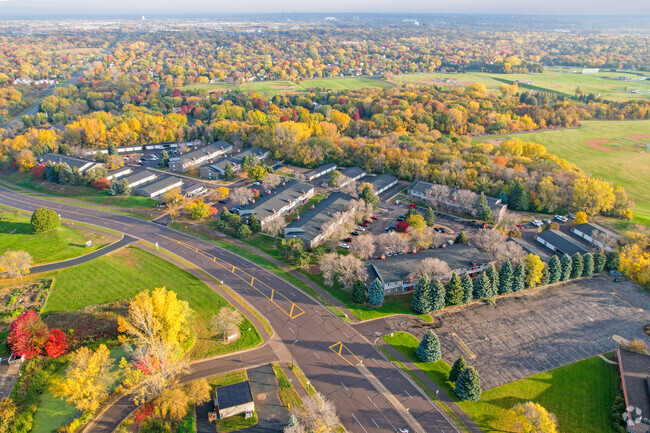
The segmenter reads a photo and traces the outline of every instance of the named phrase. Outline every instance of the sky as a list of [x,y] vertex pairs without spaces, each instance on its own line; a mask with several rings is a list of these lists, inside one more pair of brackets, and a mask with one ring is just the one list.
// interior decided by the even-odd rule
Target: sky
[[0,20],[3,11],[14,13],[30,12],[60,14],[88,15],[97,14],[164,14],[175,13],[198,14],[202,12],[209,14],[301,12],[316,12],[329,13],[344,12],[361,13],[365,12],[386,13],[467,13],[564,15],[650,15],[650,0],[459,0],[329,0],[325,1],[303,0],[240,0],[235,2],[219,0],[185,0],[181,2],[177,0],[0,0]]

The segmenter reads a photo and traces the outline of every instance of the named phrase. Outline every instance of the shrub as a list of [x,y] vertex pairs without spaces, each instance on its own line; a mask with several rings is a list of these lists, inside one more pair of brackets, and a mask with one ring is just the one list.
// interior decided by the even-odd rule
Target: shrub
[[35,210],[31,217],[31,224],[34,232],[39,233],[47,232],[54,229],[60,225],[60,221],[59,217],[55,211],[48,209],[44,208],[40,208]]
[[103,177],[104,178],[95,179],[91,181],[91,187],[92,187],[98,190],[103,191],[108,190],[109,186],[110,187],[111,183],[107,178]]

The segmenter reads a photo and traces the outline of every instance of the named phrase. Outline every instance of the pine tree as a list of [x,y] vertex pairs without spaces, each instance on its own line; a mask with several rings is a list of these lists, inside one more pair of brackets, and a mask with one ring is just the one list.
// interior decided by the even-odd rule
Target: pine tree
[[576,278],[582,276],[582,273],[584,268],[584,264],[582,255],[578,252],[577,252],[571,257],[572,261],[571,265],[572,265],[570,274],[570,278]]
[[560,280],[561,281],[567,281],[569,278],[571,274],[572,264],[572,260],[570,256],[568,254],[564,254],[560,260],[561,267]]
[[501,294],[512,292],[512,288],[513,270],[511,262],[508,259],[501,267],[499,274],[499,288],[498,293]]
[[366,289],[365,285],[361,279],[357,279],[353,286],[352,292],[352,296],[353,302],[358,303],[356,304],[361,304],[365,303],[366,299]]
[[286,427],[295,427],[299,425],[299,422],[297,418],[293,413],[290,418]]
[[248,225],[251,230],[252,233],[258,233],[261,229],[261,225],[258,219],[255,215],[256,214],[251,214],[248,218]]
[[490,287],[489,297],[493,297],[498,293],[499,283],[499,274],[495,267],[496,266],[492,263],[486,272],[491,284]]
[[107,147],[107,154],[110,155],[117,155],[118,153],[117,147],[112,143],[110,143]]
[[604,269],[606,262],[606,257],[602,250],[600,250],[595,254],[594,259],[594,272],[597,273],[601,273]]
[[48,181],[52,183],[55,183],[57,179],[55,169],[55,165],[50,161],[49,160],[46,164],[45,176]]
[[594,271],[594,256],[590,253],[586,253],[583,257],[583,269],[582,276],[583,276],[587,277],[592,275]]
[[475,279],[474,283],[473,298],[476,299],[484,299],[488,298],[491,290],[491,281],[485,272],[483,272]]
[[416,353],[417,358],[424,362],[435,362],[441,359],[440,343],[436,334],[432,330],[428,330],[424,335],[424,336],[417,348]]
[[413,310],[420,314],[428,314],[431,310],[432,307],[431,302],[431,283],[429,278],[427,275],[423,275],[419,280],[413,297],[412,306]]
[[369,288],[369,302],[374,306],[378,306],[383,302],[385,294],[381,281],[377,277],[371,284]]
[[432,208],[430,207],[429,206],[425,214],[424,218],[427,224],[427,226],[431,227],[435,225],[435,214]]
[[526,275],[525,271],[525,267],[522,262],[515,266],[513,274],[513,278],[512,291],[515,292],[521,292],[525,287],[525,279]]
[[442,283],[438,280],[432,280],[430,286],[431,284],[431,307],[432,311],[437,311],[443,309],[445,306],[446,290]]
[[477,215],[479,219],[487,223],[491,224],[495,221],[491,210],[488,204],[486,196],[482,193],[479,197],[477,207]]
[[59,165],[58,177],[57,182],[60,184],[70,183],[70,181],[72,177],[72,170],[68,164],[64,163]]
[[549,284],[550,276],[549,271],[549,267],[547,266],[545,266],[542,271],[542,277],[539,284],[541,286],[545,286]]
[[528,193],[520,181],[514,183],[512,188],[508,203],[510,208],[514,210],[528,210],[529,204],[528,197]]
[[116,179],[113,179],[110,184],[109,187],[109,194],[112,196],[116,196],[120,194],[120,186]]
[[609,272],[612,271],[617,271],[620,265],[620,256],[618,251],[611,251],[606,254],[606,257],[605,270]]
[[224,179],[229,181],[235,178],[235,172],[234,170],[230,163],[226,163],[226,165],[224,169]]
[[367,204],[372,205],[373,209],[376,209],[379,205],[379,198],[374,192],[371,186],[365,186],[361,192],[359,196],[359,198],[364,200]]
[[461,355],[455,362],[453,365],[448,377],[450,382],[454,383],[455,382],[456,382],[460,373],[467,368],[467,366],[466,361],[465,361],[463,356]]
[[462,230],[457,236],[454,241],[455,244],[460,244],[458,243],[464,244],[468,244],[468,239],[466,235]]
[[498,194],[497,199],[501,200],[501,203],[506,204],[508,204],[509,200],[507,194],[504,192],[506,191],[502,191]]
[[474,283],[471,277],[467,273],[461,278],[461,282],[463,287],[463,303],[467,304],[468,303],[472,302],[473,298]]
[[449,282],[446,287],[445,304],[448,306],[460,305],[463,301],[463,294],[464,296],[463,288],[460,277],[454,272],[453,272]]
[[455,384],[455,393],[460,399],[468,401],[477,401],[480,399],[482,391],[480,377],[476,369],[470,366],[463,370],[458,377]]
[[548,265],[549,271],[549,284],[553,284],[557,283],[560,279],[561,273],[561,265],[559,260],[555,254],[549,261]]
[[127,196],[131,194],[131,188],[129,183],[126,179],[122,179],[119,183],[118,190],[120,195]]
[[170,159],[169,155],[167,151],[163,150],[162,154],[161,155],[161,164],[163,167],[167,167],[169,164],[169,159]]

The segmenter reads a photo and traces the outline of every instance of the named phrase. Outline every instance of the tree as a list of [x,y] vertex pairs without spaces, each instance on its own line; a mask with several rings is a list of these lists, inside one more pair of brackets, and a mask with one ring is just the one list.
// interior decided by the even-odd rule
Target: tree
[[55,164],[50,161],[49,160],[46,164],[45,175],[46,178],[49,182],[54,183],[57,181],[57,176],[55,168]]
[[519,263],[514,267],[513,283],[512,288],[515,293],[521,292],[525,287],[526,280],[526,276],[525,267],[523,263]]
[[250,201],[253,197],[253,192],[249,189],[244,187],[240,187],[235,189],[231,191],[230,197],[233,203],[237,205],[242,205]]
[[463,300],[464,294],[462,283],[460,278],[454,271],[446,287],[445,304],[448,306],[453,306],[462,304]]
[[526,271],[526,286],[530,288],[535,286],[540,283],[542,276],[544,265],[540,257],[534,254],[530,253],[524,260]]
[[357,237],[350,247],[350,253],[355,255],[361,259],[366,260],[373,257],[376,249],[375,244],[375,237],[371,234],[365,234]]
[[98,190],[101,191],[105,191],[109,189],[111,183],[107,178],[103,177],[104,178],[100,178],[92,180],[90,184],[93,188]]
[[154,400],[154,404],[156,411],[161,417],[178,422],[187,415],[190,400],[190,396],[182,389],[179,387],[163,390],[161,394]]
[[499,284],[500,286],[499,279],[499,274],[493,262],[487,269],[486,273],[490,281],[490,288],[489,297],[495,296],[498,292]]
[[605,270],[609,272],[610,271],[616,271],[619,269],[620,265],[620,253],[617,251],[611,251],[606,254],[606,257]]
[[459,374],[455,384],[455,393],[460,399],[468,401],[477,401],[480,399],[482,391],[480,377],[477,370],[473,367],[470,366],[465,369]]
[[409,227],[410,227],[414,230],[422,231],[426,226],[427,228],[426,222],[423,217],[419,214],[413,214],[415,215],[408,216],[406,220],[406,223],[407,221]]
[[419,314],[427,314],[431,311],[432,307],[431,290],[432,289],[431,284],[429,277],[425,273],[418,281],[412,302],[412,306],[413,310]]
[[340,183],[341,177],[342,175],[340,171],[336,170],[332,170],[329,174],[328,178],[328,182],[329,186],[334,187],[338,187]]
[[107,147],[107,154],[110,155],[118,155],[118,150],[116,146],[112,143],[110,143]]
[[379,197],[375,194],[372,186],[368,184],[362,188],[362,190],[359,197],[372,206],[373,209],[376,209],[379,205]]
[[24,251],[6,251],[0,258],[0,274],[4,274],[10,278],[22,278],[22,276],[29,274],[33,261],[31,255]]
[[164,202],[168,208],[180,205],[184,200],[183,196],[179,187],[171,189],[164,194]]
[[589,177],[583,177],[575,180],[573,184],[573,205],[577,210],[586,212],[589,215],[595,215],[601,212],[607,212],[613,208],[616,200],[613,187],[606,181]]
[[257,233],[261,231],[261,225],[255,214],[251,214],[248,218],[248,220],[247,224],[250,229],[252,233]]
[[239,327],[243,321],[243,317],[240,312],[235,309],[227,307],[221,307],[218,314],[212,317],[211,324],[217,335],[224,342],[226,342],[228,337],[239,331]]
[[23,356],[27,359],[42,354],[46,342],[49,336],[49,331],[47,326],[33,310],[28,310],[19,315],[12,323],[10,327],[10,331],[7,337],[7,343],[11,348],[13,353],[19,356]]
[[485,271],[483,272],[474,280],[473,299],[486,299],[490,297],[492,283]]
[[196,200],[193,200],[186,205],[184,210],[188,213],[191,220],[202,220],[208,218],[210,215],[210,206],[200,199]]
[[[304,400],[303,408],[294,408],[292,412],[297,419],[299,426],[305,428],[301,431],[324,433],[335,433],[340,421],[336,413],[336,409],[333,403],[328,400],[319,392],[316,392]],[[293,429],[291,433],[301,432],[300,428],[297,430]]]
[[466,235],[462,230],[456,237],[454,241],[455,244],[468,244],[468,240]]
[[544,407],[537,403],[530,401],[523,404],[517,404],[512,410],[514,420],[513,425],[514,431],[518,433],[557,433],[557,420],[555,416],[547,411]]
[[404,220],[405,221],[399,221],[396,225],[396,229],[398,233],[405,233],[408,231],[409,227],[409,226],[408,222]]
[[574,225],[578,225],[588,223],[588,218],[587,214],[583,211],[580,211],[575,214],[575,218],[573,223]]
[[461,282],[463,287],[463,303],[470,303],[473,299],[474,283],[471,277],[467,273],[461,278]]
[[87,347],[82,347],[70,356],[64,379],[53,379],[51,389],[54,396],[64,399],[75,406],[77,410],[94,412],[99,408],[101,403],[108,395],[109,388],[112,382],[112,378],[109,374],[113,361],[110,357],[110,352],[104,344],[100,344],[95,352]]
[[467,368],[467,365],[465,360],[463,356],[461,355],[454,363],[448,377],[450,382],[455,383],[457,380],[460,373]]
[[604,270],[606,263],[606,257],[605,253],[601,250],[598,250],[594,257],[594,272],[596,273],[600,273]]
[[245,239],[249,238],[252,234],[252,230],[248,226],[244,224],[241,224],[236,228],[235,232],[235,236],[239,239]]
[[164,149],[161,155],[161,166],[164,167],[168,167],[169,163],[169,158],[170,160],[169,153],[165,150]]
[[549,261],[548,265],[549,271],[549,283],[554,284],[560,281],[561,275],[561,266],[560,261],[555,254]]
[[482,193],[479,197],[477,207],[477,213],[478,219],[490,224],[494,223],[494,218],[491,210],[488,204],[486,196]]
[[321,256],[319,264],[326,283],[331,286],[336,282],[342,285],[344,289],[351,290],[355,281],[360,278],[365,279],[367,275],[365,264],[359,259],[352,255],[340,255],[336,253],[331,253]]
[[582,255],[577,251],[571,258],[571,267],[570,278],[576,278],[582,276],[584,268],[584,263]]
[[60,226],[60,221],[59,217],[56,212],[50,209],[42,208],[37,208],[33,213],[31,217],[31,221],[32,228],[35,233],[42,233],[50,231]]
[[567,281],[569,278],[571,274],[572,266],[572,261],[571,256],[567,255],[569,254],[565,254],[561,257],[560,262],[561,266],[560,281]]
[[122,179],[119,183],[119,188],[118,190],[120,195],[125,196],[129,196],[131,193],[131,188],[129,183],[126,179]]
[[445,306],[445,296],[446,298],[445,288],[441,282],[437,279],[431,281],[431,307],[433,311],[437,311],[442,310]]
[[498,293],[503,294],[512,292],[513,274],[513,270],[511,262],[508,260],[503,263],[500,269],[499,274],[499,282]]
[[426,222],[427,226],[432,227],[435,225],[435,219],[436,221],[435,213],[431,207],[428,207],[425,213],[424,218]]
[[427,257],[418,264],[411,272],[410,276],[414,279],[419,279],[421,276],[426,275],[433,279],[445,277],[451,273],[451,269],[447,263],[437,258]]
[[224,179],[228,181],[229,181],[233,180],[235,176],[235,172],[234,169],[230,163],[226,163],[226,165],[224,168]]
[[517,181],[512,187],[510,195],[508,199],[508,205],[510,209],[523,211],[528,210],[529,205],[528,200],[528,193],[521,182]]
[[46,354],[51,358],[57,358],[63,355],[68,348],[68,345],[65,334],[59,329],[52,329],[44,347]]
[[9,396],[4,398],[0,399],[0,431],[5,432],[11,431],[10,428],[13,423],[15,414],[17,409],[16,405],[13,400]]
[[379,306],[383,302],[385,294],[384,291],[383,286],[377,277],[370,285],[369,290],[369,303],[374,306]]
[[549,270],[548,266],[544,266],[540,283],[541,286],[545,286],[549,284],[550,277]]
[[366,301],[366,288],[364,283],[361,279],[357,279],[353,285],[352,294],[352,299],[354,303],[360,304],[364,304]]
[[428,330],[419,344],[416,350],[416,354],[417,358],[424,362],[435,362],[440,360],[441,358],[440,342],[436,334],[432,330]]
[[257,166],[251,167],[247,172],[249,179],[256,181],[262,181],[268,174],[267,170],[263,167],[259,165]]

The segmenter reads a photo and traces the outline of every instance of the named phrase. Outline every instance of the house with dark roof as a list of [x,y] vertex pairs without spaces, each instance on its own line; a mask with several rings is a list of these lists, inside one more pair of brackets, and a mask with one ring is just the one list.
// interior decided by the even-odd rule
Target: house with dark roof
[[398,179],[394,176],[389,174],[382,174],[371,177],[368,181],[373,187],[375,195],[378,195],[390,188],[398,183]]
[[129,167],[126,166],[112,170],[108,172],[107,179],[110,180],[116,179],[127,175],[131,173],[132,173],[132,169]]
[[228,164],[232,167],[235,173],[241,171],[243,162],[246,157],[254,157],[258,159],[258,161],[262,161],[268,157],[270,151],[260,148],[250,148],[229,156],[211,164],[205,166],[200,169],[201,178],[216,179],[223,177],[225,173],[225,169]]
[[348,167],[340,170],[342,176],[343,176],[342,180],[339,184],[339,187],[344,187],[353,182],[357,181],[366,175],[366,171],[359,167]]
[[154,172],[146,170],[139,170],[125,177],[124,178],[129,185],[131,189],[133,189],[148,182],[152,181],[158,176]]
[[247,217],[252,214],[256,216],[260,222],[262,228],[271,221],[291,212],[298,206],[307,202],[314,194],[314,187],[310,184],[294,179],[283,183],[268,194],[262,196],[254,202],[243,207],[239,212],[240,217]]
[[68,155],[55,153],[48,153],[39,156],[38,159],[39,163],[44,163],[51,162],[54,164],[67,164],[72,170],[77,169],[79,173],[83,175],[86,172],[97,167],[103,167],[105,164]]
[[188,198],[197,196],[201,194],[206,191],[204,184],[195,182],[190,183],[185,183],[182,185],[181,192],[182,196]]
[[247,412],[251,412],[255,410],[255,406],[249,380],[241,382],[219,387],[215,389],[214,403],[217,417],[221,419]]
[[328,173],[336,169],[338,164],[332,163],[328,163],[307,172],[303,174],[303,178],[308,181],[311,181]]
[[545,230],[535,236],[537,241],[553,251],[558,255],[561,256],[565,254],[572,255],[576,253],[583,255],[588,252],[579,242],[558,230]]
[[[381,256],[383,258],[367,260],[368,284],[378,278],[382,284],[386,295],[405,294],[415,289],[417,282],[412,276],[412,272],[424,260],[428,258],[437,258],[447,263],[451,270],[459,275],[467,274],[473,276],[485,270],[493,261],[492,255],[467,244],[452,244],[445,248],[428,249],[415,253],[400,254],[389,257]],[[449,278],[451,274],[442,277],[443,280]]]
[[183,181],[179,178],[172,176],[164,176],[154,180],[153,182],[147,183],[142,186],[136,190],[136,194],[151,198],[156,198],[161,196],[167,192],[175,188],[183,186]]
[[627,415],[627,431],[634,433],[646,433],[650,432],[650,357],[648,354],[635,352],[622,348],[619,346],[617,350],[617,355]]
[[577,236],[594,245],[607,251],[613,251],[613,249],[604,242],[606,238],[610,238],[614,241],[620,238],[619,234],[595,223],[584,223],[572,227],[570,231]]
[[298,238],[304,241],[307,247],[314,248],[319,245],[333,233],[337,227],[341,225],[347,215],[355,210],[354,204],[356,201],[352,196],[339,192],[334,192],[313,206],[288,224],[284,230],[284,237],[288,239],[293,238]]
[[181,172],[185,172],[194,167],[199,167],[208,164],[232,151],[233,147],[230,143],[223,141],[218,141],[177,156],[173,157],[169,159],[169,168],[174,171]]

